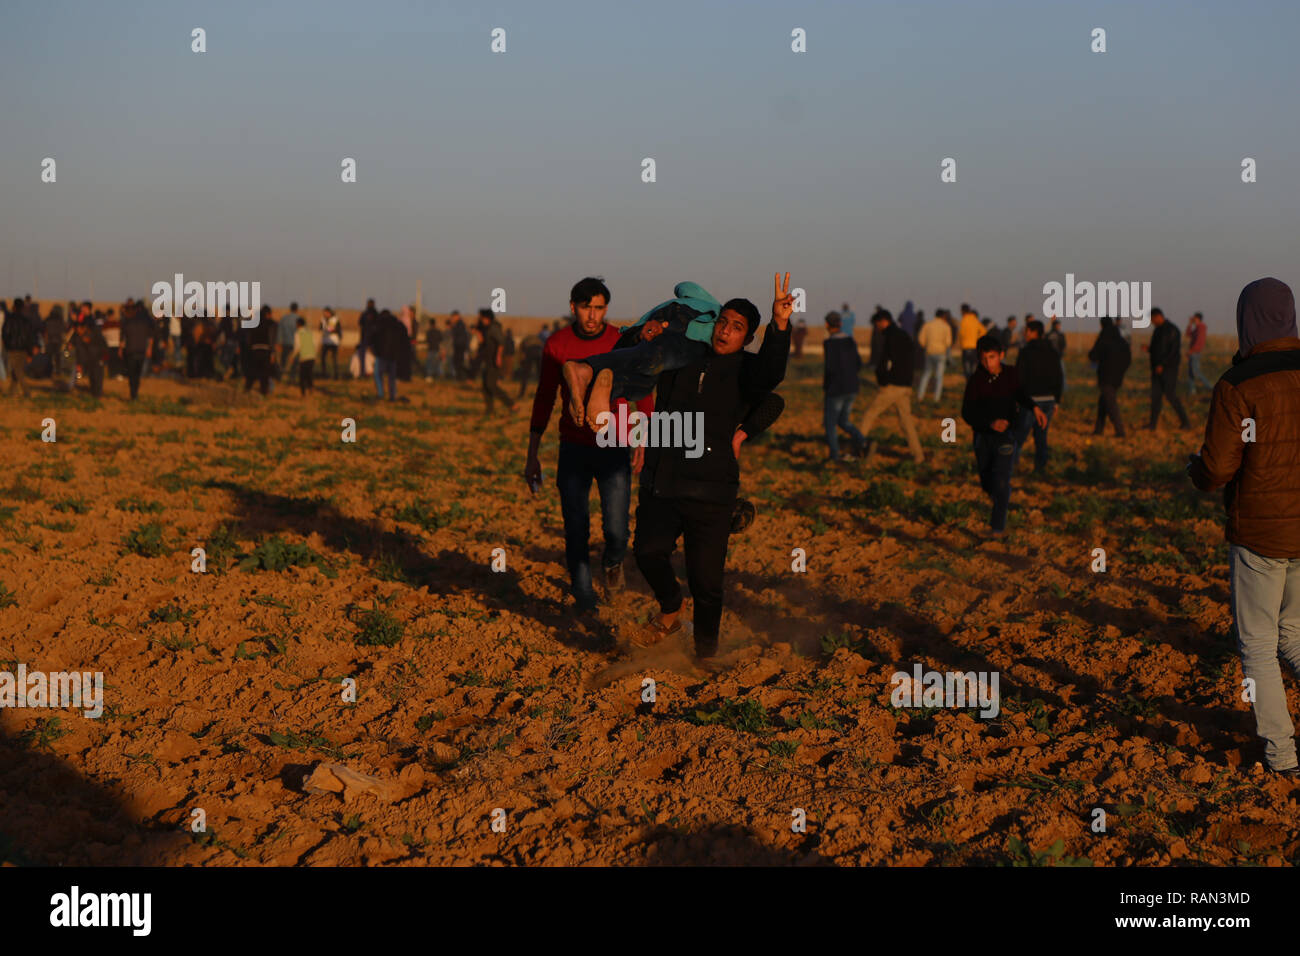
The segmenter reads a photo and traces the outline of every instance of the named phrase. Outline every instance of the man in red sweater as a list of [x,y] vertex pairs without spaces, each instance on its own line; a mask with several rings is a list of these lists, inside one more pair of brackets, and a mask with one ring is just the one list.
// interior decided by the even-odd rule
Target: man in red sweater
[[[580,611],[592,611],[597,604],[590,568],[590,536],[589,494],[594,479],[600,498],[605,545],[602,560],[606,593],[623,588],[622,564],[628,548],[631,473],[640,472],[644,458],[644,447],[629,448],[623,434],[618,447],[598,447],[595,432],[575,423],[569,414],[570,394],[561,371],[566,361],[581,360],[613,350],[621,332],[605,321],[611,294],[602,279],[587,277],[578,282],[571,291],[570,306],[574,322],[548,337],[542,357],[540,377],[533,403],[528,451],[524,475],[534,496],[541,488],[540,442],[550,418],[558,392],[562,391],[559,453],[556,477],[565,531],[566,557],[573,595]],[[653,409],[653,395],[638,401],[637,408],[648,415]],[[617,402],[612,411],[618,415]]]

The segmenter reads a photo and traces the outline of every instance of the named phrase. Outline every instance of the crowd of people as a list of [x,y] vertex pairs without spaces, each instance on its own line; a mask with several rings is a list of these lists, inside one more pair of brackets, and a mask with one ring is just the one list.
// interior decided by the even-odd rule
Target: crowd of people
[[[693,637],[698,662],[716,670],[729,538],[753,521],[753,505],[739,497],[741,446],[776,422],[784,406],[778,393],[795,340],[801,353],[807,329],[792,328],[788,273],[776,279],[771,317],[756,351],[748,350],[762,326],[759,310],[746,298],[720,301],[693,283],[680,283],[670,299],[621,332],[605,322],[611,294],[601,278],[584,278],[570,290],[570,318],[516,343],[489,309],[481,310],[472,328],[454,311],[443,327],[425,317],[425,378],[481,379],[486,412],[499,400],[510,409],[536,376],[524,477],[533,495],[541,492],[540,446],[557,398],[562,399],[557,474],[571,591],[580,612],[598,605],[590,567],[590,489],[597,485],[604,541],[603,582],[607,594],[623,588],[622,568],[629,546],[659,608],[633,642],[648,647],[680,631],[684,595],[671,560],[680,540],[693,604]],[[1211,389],[1204,443],[1187,464],[1188,478],[1200,491],[1224,490],[1233,618],[1245,674],[1255,689],[1252,707],[1270,770],[1300,778],[1280,659],[1300,673],[1300,348],[1292,290],[1277,279],[1260,279],[1243,288],[1237,304],[1238,349],[1230,369],[1212,386],[1200,372],[1208,332],[1199,312],[1180,331],[1158,308],[1151,311],[1149,425],[1156,429],[1166,399],[1184,430],[1193,426],[1176,388],[1186,341],[1188,393]],[[1064,391],[1066,339],[1058,319],[1011,318],[999,329],[964,303],[960,320],[941,308],[928,320],[908,302],[898,317],[875,308],[869,362],[879,386],[858,428],[851,418],[862,366],[848,305],[825,316],[823,425],[832,462],[876,455],[870,431],[881,415],[895,409],[915,463],[925,464],[910,402],[941,401],[945,377],[956,359],[965,379],[960,416],[972,428],[975,471],[991,502],[991,533],[1005,533],[1011,481],[1022,447],[1033,434],[1035,472],[1048,468],[1048,435]],[[340,377],[341,321],[328,307],[315,329],[293,304],[279,319],[264,305],[257,325],[245,330],[237,318],[155,319],[138,299],[101,313],[88,302],[54,305],[44,317],[28,296],[0,309],[1,374],[26,395],[30,378],[48,376],[63,390],[82,380],[99,396],[106,374],[127,378],[133,400],[144,376],[243,377],[245,390],[296,377],[303,395],[313,388],[317,360],[327,378]],[[363,310],[350,375],[373,375],[377,398],[396,399],[396,381],[411,378],[420,334],[413,307],[380,311],[371,299]],[[608,448],[596,440],[596,421],[623,403],[648,413],[703,417],[705,454],[695,456],[686,446],[644,447],[623,434]],[[1117,435],[1126,434],[1117,399],[1133,357],[1128,328],[1104,317],[1088,355],[1097,377],[1096,436],[1111,422]],[[501,386],[518,354],[519,394],[513,399]],[[641,475],[635,532],[630,529],[632,475]],[[839,448],[839,432],[849,435],[852,453]]]
[[[481,379],[488,414],[497,399],[510,408],[540,374],[541,355],[547,338],[563,324],[560,320],[516,342],[513,332],[502,326],[490,309],[482,309],[472,327],[454,310],[441,328],[436,317],[424,315],[422,331],[413,306],[403,306],[396,315],[368,300],[358,322],[358,344],[350,360],[340,369],[344,332],[340,315],[326,305],[318,322],[307,322],[295,301],[278,318],[269,306],[262,306],[257,324],[246,329],[238,316],[154,316],[143,300],[129,298],[117,308],[97,309],[88,301],[52,305],[44,316],[30,295],[0,305],[0,381],[8,380],[8,391],[27,393],[32,379],[50,379],[55,390],[73,391],[81,381],[94,397],[101,396],[105,378],[128,379],[131,400],[138,398],[141,380],[150,376],[192,379],[243,380],[245,389],[269,394],[277,383],[297,383],[301,395],[312,393],[317,379],[373,377],[377,399],[397,400],[397,382],[412,380],[423,347],[423,378]],[[499,384],[512,378],[520,384],[513,399]]]

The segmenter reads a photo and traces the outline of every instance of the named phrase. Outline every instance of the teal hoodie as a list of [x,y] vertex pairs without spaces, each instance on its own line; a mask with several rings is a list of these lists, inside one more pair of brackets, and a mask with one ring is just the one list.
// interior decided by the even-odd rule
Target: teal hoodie
[[640,327],[656,312],[668,305],[679,304],[700,314],[689,322],[685,335],[689,339],[705,343],[711,342],[714,326],[721,310],[721,303],[702,287],[695,282],[680,282],[674,288],[674,298],[658,304],[640,318],[632,327]]

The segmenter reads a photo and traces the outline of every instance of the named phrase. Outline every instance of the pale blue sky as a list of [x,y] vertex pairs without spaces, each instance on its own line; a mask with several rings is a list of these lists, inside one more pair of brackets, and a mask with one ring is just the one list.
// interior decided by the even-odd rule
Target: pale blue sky
[[[1045,281],[1151,280],[1155,302],[1180,323],[1197,308],[1225,332],[1241,286],[1265,274],[1300,282],[1300,59],[1294,49],[1300,6],[1289,2],[963,3],[642,2],[346,3],[5,2],[0,10],[6,53],[0,60],[0,295],[31,292],[37,267],[42,296],[86,296],[93,269],[97,297],[136,295],[178,271],[198,280],[262,280],[264,301],[358,306],[368,294],[395,305],[423,278],[426,309],[477,308],[504,286],[511,314],[560,314],[573,280],[595,272],[611,282],[615,316],[635,316],[689,277],[723,298],[745,294],[767,310],[771,271],[786,268],[808,293],[810,320],[847,299],[863,314],[877,301],[896,311],[908,297],[926,311],[968,300],[996,319],[1041,308]],[[959,164],[956,184],[939,182],[939,161],[951,155]],[[340,159],[358,159],[358,183],[340,183]],[[1258,160],[1259,182],[1240,183],[1242,157]],[[208,53],[190,53],[190,29],[206,28]],[[42,157],[57,159],[58,183],[40,183]],[[1089,52],[1092,27],[1107,29],[1107,53]],[[489,32],[507,29],[507,53],[491,54]],[[644,156],[656,158],[658,183],[639,181]],[[792,28],[807,30],[808,53],[790,52]]]

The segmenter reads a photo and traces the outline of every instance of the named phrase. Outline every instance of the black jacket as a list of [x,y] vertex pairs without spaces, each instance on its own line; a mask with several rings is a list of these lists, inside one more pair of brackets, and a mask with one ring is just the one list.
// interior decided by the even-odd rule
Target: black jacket
[[1124,376],[1131,362],[1131,349],[1129,344],[1122,336],[1116,326],[1110,325],[1102,329],[1088,356],[1090,361],[1097,363],[1097,376],[1099,385],[1119,388],[1122,384]]
[[1164,374],[1172,373],[1176,375],[1180,359],[1181,333],[1174,324],[1167,320],[1154,328],[1149,346],[1150,367],[1154,370],[1156,366],[1161,366]]
[[882,335],[881,353],[880,360],[875,363],[877,381],[880,386],[895,385],[911,387],[913,383],[914,343],[911,337],[896,324],[891,322],[885,329]]
[[1026,393],[1030,396],[1040,396],[1051,395],[1059,402],[1061,398],[1063,383],[1060,362],[1060,356],[1051,344],[1042,337],[1028,342],[1020,349],[1016,366],[1020,381]]
[[856,344],[850,336],[830,336],[823,342],[824,358],[824,369],[823,386],[826,397],[831,398],[857,393],[859,389],[858,375],[862,364]]
[[999,434],[991,428],[993,422],[1000,419],[1008,421],[1008,429],[1000,434],[1009,437],[1013,435],[1020,407],[1031,408],[1035,407],[1020,380],[1016,366],[1003,366],[999,375],[994,379],[981,364],[967,381],[962,404],[962,418],[977,433]]
[[706,358],[676,370],[664,372],[657,381],[655,412],[703,413],[704,453],[698,458],[686,458],[687,448],[647,448],[641,480],[641,494],[702,500],[728,505],[734,502],[739,485],[739,467],[730,446],[737,426],[741,426],[751,438],[771,423],[773,406],[768,394],[784,379],[790,346],[790,327],[782,331],[769,323],[757,354],[742,350],[722,357],[711,350]]

